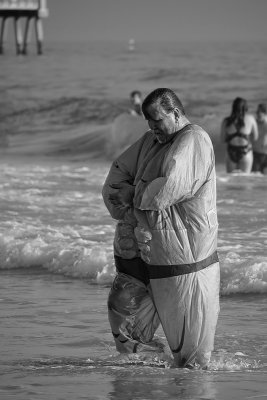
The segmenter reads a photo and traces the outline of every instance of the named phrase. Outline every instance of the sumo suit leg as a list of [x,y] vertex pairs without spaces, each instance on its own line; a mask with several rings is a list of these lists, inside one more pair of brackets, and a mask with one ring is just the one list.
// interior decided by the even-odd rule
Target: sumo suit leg
[[215,263],[200,271],[184,275],[176,276],[160,279],[150,279],[151,287],[155,304],[160,318],[161,323],[174,358],[175,364],[180,367],[186,367],[196,363],[202,368],[206,367],[210,360],[211,352],[213,350],[215,333],[219,310],[219,288],[220,276],[219,263]]
[[154,334],[158,327],[160,322],[149,288],[142,281],[124,273],[119,272],[115,278],[108,298],[108,315],[117,350],[121,353],[135,353],[139,350],[156,350],[148,344],[153,338]]

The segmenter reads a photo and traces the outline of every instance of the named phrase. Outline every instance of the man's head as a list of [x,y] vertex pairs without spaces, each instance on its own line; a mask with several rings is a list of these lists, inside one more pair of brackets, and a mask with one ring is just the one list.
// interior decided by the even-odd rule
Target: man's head
[[258,106],[256,114],[257,114],[257,121],[262,122],[265,120],[266,120],[267,116],[267,109],[266,104],[262,103],[261,102]]
[[142,101],[142,95],[140,91],[136,90],[135,90],[130,93],[130,99],[132,106],[134,110],[137,114],[142,115],[142,111],[141,107]]
[[181,129],[188,123],[182,103],[173,91],[167,88],[158,88],[150,93],[145,99],[142,105],[142,110],[150,128],[154,133],[160,143],[166,143],[175,133]]

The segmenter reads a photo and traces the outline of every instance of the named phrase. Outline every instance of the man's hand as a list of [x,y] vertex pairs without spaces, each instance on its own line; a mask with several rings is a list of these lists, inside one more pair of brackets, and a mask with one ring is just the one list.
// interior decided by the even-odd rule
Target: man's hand
[[134,195],[135,187],[129,184],[129,183],[124,182],[122,183],[115,184],[117,183],[115,183],[109,186],[113,189],[116,189],[116,192],[109,195],[108,199],[112,205],[119,207],[123,206],[124,207],[132,207],[133,203],[133,199]]

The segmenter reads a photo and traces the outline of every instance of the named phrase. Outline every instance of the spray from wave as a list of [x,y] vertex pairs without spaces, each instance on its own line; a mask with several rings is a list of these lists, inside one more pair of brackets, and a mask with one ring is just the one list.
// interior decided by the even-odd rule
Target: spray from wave
[[[27,155],[40,155],[56,157],[65,157],[70,156],[73,160],[86,157],[102,159],[113,159],[142,135],[148,128],[147,123],[143,120],[134,118],[128,113],[129,101],[120,99],[73,97],[62,97],[53,100],[27,99],[27,103],[19,101],[9,103],[0,101],[0,150],[10,156]],[[218,121],[215,114],[202,114],[206,106],[201,104],[203,110],[199,110],[199,104],[189,101],[188,107],[189,113],[194,122],[202,124],[208,131],[215,145],[216,149],[219,148],[218,143],[217,127]]]

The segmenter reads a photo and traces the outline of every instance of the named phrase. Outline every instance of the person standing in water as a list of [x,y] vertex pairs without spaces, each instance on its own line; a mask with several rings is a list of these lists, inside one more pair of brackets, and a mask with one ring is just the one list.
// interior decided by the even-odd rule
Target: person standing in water
[[142,111],[142,94],[139,90],[135,90],[130,93],[130,95],[131,109],[129,110],[131,115],[138,116],[143,116]]
[[257,119],[256,117],[257,122],[259,135],[258,140],[253,142],[253,163],[252,172],[260,172],[267,175],[267,109],[266,104],[262,103],[258,105],[257,112]]
[[[216,205],[216,180],[214,151],[209,135],[199,126],[191,124],[186,115],[181,101],[173,91],[167,88],[159,88],[150,93],[145,99],[142,105],[142,110],[150,129],[144,135],[113,162],[103,188],[104,201],[113,218],[119,220],[116,231],[114,245],[117,273],[110,292],[108,302],[109,318],[118,351],[129,351],[124,346],[135,339],[136,343],[131,352],[137,351],[140,343],[149,336],[143,334],[145,328],[152,334],[156,327],[159,317],[175,362],[178,367],[194,367],[206,368],[209,363],[214,344],[214,339],[219,310],[220,273],[217,252],[217,235],[218,227]],[[138,270],[131,260],[138,260],[138,266],[144,277],[143,283],[136,274]],[[146,295],[138,296],[138,291],[142,284],[146,284]],[[129,230],[126,222],[132,226]]]
[[235,170],[239,170],[247,173],[251,172],[253,161],[252,140],[257,140],[258,134],[257,124],[253,115],[248,113],[247,101],[242,98],[238,97],[233,101],[231,114],[223,120],[221,127],[221,138],[222,142],[227,144],[226,165],[226,171],[229,173]]

